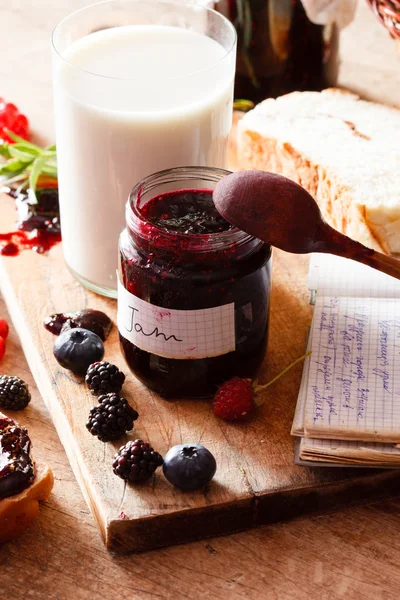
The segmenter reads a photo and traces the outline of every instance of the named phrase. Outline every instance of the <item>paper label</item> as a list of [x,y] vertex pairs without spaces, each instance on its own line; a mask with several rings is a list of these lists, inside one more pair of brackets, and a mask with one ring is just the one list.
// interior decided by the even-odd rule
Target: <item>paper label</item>
[[197,359],[222,355],[235,350],[236,345],[235,334],[235,326],[234,303],[206,309],[196,310],[177,310],[156,306],[139,298],[127,291],[120,281],[118,281],[118,308],[117,323],[120,334],[134,345],[143,350],[165,358],[188,359]]

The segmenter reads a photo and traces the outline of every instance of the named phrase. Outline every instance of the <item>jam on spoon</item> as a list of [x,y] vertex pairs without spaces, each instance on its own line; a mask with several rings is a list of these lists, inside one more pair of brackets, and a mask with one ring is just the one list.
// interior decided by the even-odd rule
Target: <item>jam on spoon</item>
[[49,316],[44,320],[44,327],[54,335],[59,335],[63,329],[63,331],[70,328],[82,328],[91,331],[99,336],[104,341],[106,340],[112,328],[112,321],[104,312],[93,309],[83,309],[79,311],[71,313],[56,313]]
[[0,413],[0,499],[14,495],[19,493],[28,487],[32,482],[34,478],[34,469],[32,460],[30,455],[31,443],[27,430],[21,427],[11,419]]
[[281,175],[262,171],[249,170],[230,174],[218,182],[213,193],[214,203],[219,213],[232,224],[266,243],[292,253],[305,254],[313,252],[330,253],[360,262],[394,277],[400,280],[400,261],[392,257],[381,254],[340,233],[325,222],[317,204],[310,194],[298,184]]

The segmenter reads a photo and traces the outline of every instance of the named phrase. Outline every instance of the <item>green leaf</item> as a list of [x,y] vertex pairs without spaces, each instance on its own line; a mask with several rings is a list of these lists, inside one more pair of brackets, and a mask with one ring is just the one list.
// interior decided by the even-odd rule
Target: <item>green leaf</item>
[[29,192],[30,198],[32,202],[37,203],[36,192],[36,187],[38,179],[40,175],[47,160],[45,156],[38,156],[32,164],[32,168],[29,177],[29,186],[30,190]]
[[25,141],[26,142],[15,143],[11,145],[14,148],[23,152],[25,152],[31,154],[33,158],[34,157],[39,155],[43,152],[38,146],[36,149],[35,145],[34,145],[29,142]]
[[35,155],[30,154],[32,153],[21,151],[18,147],[17,149],[17,144],[13,145],[10,145],[8,150],[11,156],[18,159],[22,162],[29,164],[35,159]]
[[233,102],[233,107],[235,110],[239,110],[245,112],[246,112],[254,108],[255,105],[252,101],[244,99],[238,99]]
[[36,150],[37,152],[41,154],[44,150],[40,147],[30,142],[19,136],[10,130],[6,128],[4,130],[11,139],[15,142],[22,143],[27,147],[29,146],[32,150]]
[[7,159],[11,157],[10,153],[9,152],[9,143],[5,141],[1,140],[0,141],[0,156],[1,156]]
[[50,164],[45,164],[42,168],[42,173],[48,175],[52,177],[57,178],[58,175],[57,168],[56,166],[48,165]]
[[21,168],[15,171],[6,172],[2,173],[0,171],[0,182],[17,179],[20,175],[24,173],[24,167],[21,167]]
[[16,174],[16,172],[21,170],[25,170],[26,166],[26,163],[21,162],[20,160],[16,158],[12,158],[3,164],[0,165],[0,176],[7,175],[10,173],[12,174]]
[[15,143],[0,142],[0,155],[7,159],[2,165],[0,162],[0,178],[5,179],[9,182],[20,183],[24,188],[29,178],[29,188],[28,193],[32,203],[37,203],[36,192],[36,188],[39,177],[42,173],[46,175],[57,179],[58,174],[57,169],[57,160],[56,145],[52,145],[42,148],[22,138],[13,132],[6,129],[6,132]]
[[20,171],[15,174],[11,173],[9,175],[0,177],[0,182],[2,182],[6,180],[8,185],[13,184],[19,184],[22,182],[27,184],[28,182],[28,176],[26,171],[24,170],[25,171]]
[[47,151],[42,151],[41,156],[43,156],[47,158],[48,160],[51,159],[55,159],[56,157],[56,152],[52,151],[53,152]]
[[56,156],[55,156],[48,159],[47,160],[46,164],[49,166],[53,167],[57,167],[57,160]]

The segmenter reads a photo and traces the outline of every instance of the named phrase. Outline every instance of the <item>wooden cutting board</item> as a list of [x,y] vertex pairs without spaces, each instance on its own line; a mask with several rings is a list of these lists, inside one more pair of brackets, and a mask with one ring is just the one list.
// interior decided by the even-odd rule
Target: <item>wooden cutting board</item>
[[[57,245],[46,257],[27,250],[17,257],[0,257],[0,285],[14,324],[20,336],[28,362],[56,427],[84,496],[108,547],[121,550],[142,550],[239,530],[353,502],[370,500],[399,490],[400,471],[297,467],[293,464],[294,442],[289,433],[301,376],[301,366],[296,367],[271,388],[266,402],[248,423],[232,425],[216,419],[207,401],[166,401],[149,390],[133,377],[129,375],[123,391],[140,415],[133,433],[118,443],[101,443],[87,432],[85,425],[89,409],[97,402],[88,392],[81,379],[59,367],[52,354],[53,337],[42,325],[44,317],[52,312],[73,311],[87,306],[103,310],[115,320],[116,302],[91,294],[75,281],[66,268],[62,257],[62,245]],[[215,455],[218,467],[215,479],[205,490],[187,493],[170,486],[159,469],[153,481],[136,487],[128,486],[113,474],[111,464],[113,456],[120,445],[133,437],[139,437],[149,441],[162,455],[174,444],[185,442],[203,443]],[[267,381],[304,352],[307,330],[311,320],[311,310],[306,282],[307,259],[275,251],[274,260],[269,351],[260,376],[260,381]],[[105,344],[105,358],[128,372],[119,350],[116,326]],[[0,198],[1,231],[11,231],[15,218],[13,201],[3,194]]]

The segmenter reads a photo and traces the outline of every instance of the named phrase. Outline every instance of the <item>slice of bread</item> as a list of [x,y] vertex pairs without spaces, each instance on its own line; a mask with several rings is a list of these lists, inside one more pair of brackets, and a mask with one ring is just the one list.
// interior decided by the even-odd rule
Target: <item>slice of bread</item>
[[238,125],[238,162],[240,169],[258,169],[272,171],[285,175],[305,187],[317,201],[326,220],[338,230],[372,248],[387,253],[400,253],[400,182],[398,173],[400,165],[400,110],[362,100],[356,95],[339,89],[328,89],[321,92],[296,92],[274,99],[267,99],[245,115]]
[[35,476],[31,485],[20,493],[0,500],[0,543],[8,541],[24,532],[32,523],[39,513],[39,501],[46,501],[52,490],[54,483],[54,477],[52,471],[48,465],[39,465],[35,464]]

